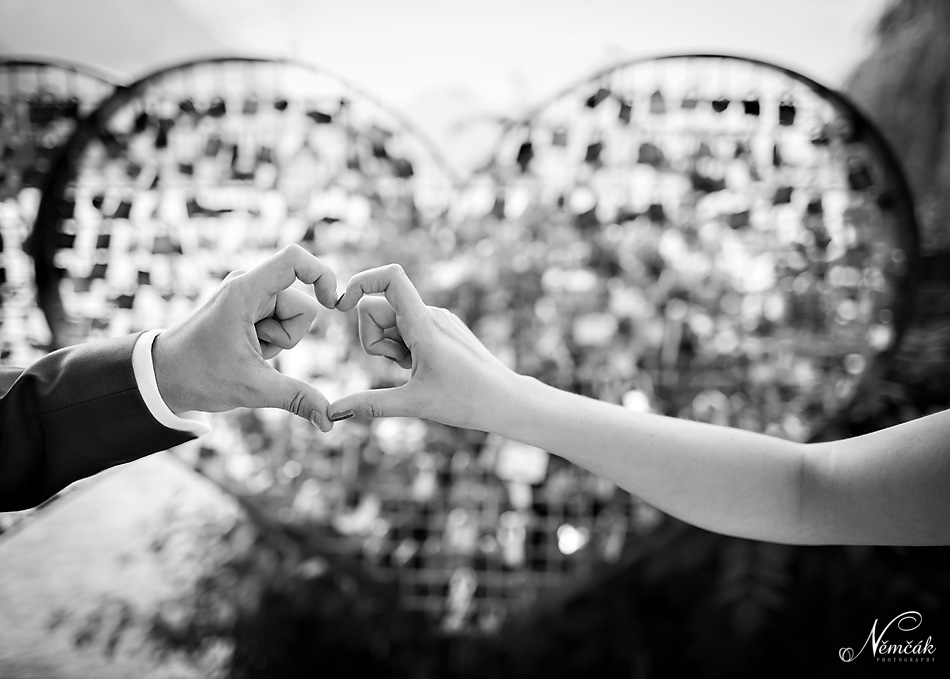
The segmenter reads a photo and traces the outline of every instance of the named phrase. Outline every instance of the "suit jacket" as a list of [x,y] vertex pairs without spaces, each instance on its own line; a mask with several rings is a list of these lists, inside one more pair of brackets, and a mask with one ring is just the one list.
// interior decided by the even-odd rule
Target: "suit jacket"
[[20,510],[37,505],[74,481],[106,469],[179,444],[194,437],[190,434],[166,428],[154,419],[140,394],[133,372],[132,355],[137,335],[69,347],[49,354],[25,369],[0,366],[0,511]]

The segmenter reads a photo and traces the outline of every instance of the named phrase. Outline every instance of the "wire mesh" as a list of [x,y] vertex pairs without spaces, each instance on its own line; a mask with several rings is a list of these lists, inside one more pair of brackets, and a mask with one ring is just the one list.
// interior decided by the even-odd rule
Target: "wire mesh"
[[[824,89],[771,66],[734,59],[695,57],[644,61],[614,69],[568,91],[502,136],[494,161],[460,189],[424,138],[382,106],[337,77],[292,63],[237,59],[196,62],[157,73],[112,96],[77,132],[52,177],[37,220],[40,295],[56,344],[170,325],[193,308],[230,270],[251,267],[283,244],[299,243],[325,260],[343,279],[367,267],[400,261],[429,303],[453,308],[508,365],[549,383],[642,411],[661,411],[803,439],[847,398],[897,341],[915,245],[913,221],[898,169],[858,114]],[[554,589],[614,560],[661,519],[655,510],[608,483],[538,449],[476,432],[465,432],[417,420],[348,421],[326,436],[280,411],[242,411],[216,417],[213,433],[179,452],[196,467],[279,520],[311,531],[331,553],[350,556],[398,589],[406,607],[429,612],[434,623],[450,633],[486,632]],[[332,398],[353,391],[402,383],[403,371],[362,356],[354,318],[327,313],[298,348],[276,360],[280,370],[314,383]]]
[[551,262],[540,283],[557,302],[548,312],[560,322],[566,340],[547,351],[552,363],[570,363],[568,356],[604,354],[591,365],[574,367],[595,372],[610,361],[610,379],[623,384],[618,390],[586,385],[595,397],[624,400],[666,414],[746,428],[796,440],[807,440],[852,403],[892,354],[907,321],[918,254],[913,205],[899,167],[881,137],[849,102],[802,76],[768,64],[717,55],[683,55],[635,62],[611,68],[558,96],[506,131],[470,202],[477,207],[466,217],[477,223],[485,217],[498,229],[522,231],[525,244],[545,242],[544,256]]
[[1,361],[24,366],[45,352],[50,340],[48,328],[36,303],[33,266],[24,246],[31,234],[43,186],[60,150],[82,119],[113,91],[114,86],[106,77],[79,66],[56,62],[0,59],[0,177],[0,315]]
[[[40,294],[57,345],[170,325],[185,315],[232,270],[249,268],[285,244],[299,243],[325,260],[342,277],[395,260],[403,264],[429,301],[459,308],[455,296],[476,290],[455,280],[453,258],[458,249],[447,214],[456,182],[422,137],[377,103],[338,78],[292,63],[226,58],[183,65],[149,77],[118,92],[78,131],[57,169],[39,212]],[[397,586],[407,607],[429,611],[447,630],[493,629],[510,609],[591,562],[592,546],[611,559],[617,559],[630,525],[631,500],[611,485],[566,468],[556,473],[544,452],[477,434],[464,434],[416,420],[349,424],[325,436],[281,411],[244,411],[216,417],[214,432],[180,453],[203,472],[286,523],[308,526],[323,538],[325,552],[357,556],[373,573]],[[310,381],[330,394],[395,383],[405,378],[397,369],[368,360],[359,349],[355,319],[327,313],[300,346],[278,359],[279,369]],[[539,499],[531,488],[547,478],[558,479]]]

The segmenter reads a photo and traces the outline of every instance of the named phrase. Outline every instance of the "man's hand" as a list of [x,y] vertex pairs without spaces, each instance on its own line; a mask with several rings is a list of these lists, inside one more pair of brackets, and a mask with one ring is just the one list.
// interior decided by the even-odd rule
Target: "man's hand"
[[[333,428],[327,416],[327,400],[323,394],[305,382],[281,374],[266,362],[284,349],[293,348],[309,330],[318,310],[317,300],[326,308],[333,309],[336,301],[336,276],[326,265],[299,246],[292,244],[249,271],[231,273],[210,298],[184,320],[157,337],[153,345],[153,358],[159,390],[167,406],[175,413],[187,411],[220,412],[239,407],[278,407],[309,420],[324,432]],[[298,279],[313,286],[316,298],[289,287]]]

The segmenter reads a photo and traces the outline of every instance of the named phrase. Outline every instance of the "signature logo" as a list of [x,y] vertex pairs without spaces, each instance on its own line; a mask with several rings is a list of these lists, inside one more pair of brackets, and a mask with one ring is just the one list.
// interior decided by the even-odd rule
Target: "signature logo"
[[908,640],[895,643],[889,642],[885,637],[889,630],[893,633],[900,632],[911,632],[920,628],[923,619],[921,614],[916,611],[908,611],[897,616],[887,623],[881,631],[877,633],[878,619],[874,621],[870,633],[861,648],[856,652],[850,647],[839,648],[839,658],[844,662],[852,662],[863,653],[870,644],[872,654],[877,661],[904,662],[934,662],[935,649],[930,636],[923,640]]

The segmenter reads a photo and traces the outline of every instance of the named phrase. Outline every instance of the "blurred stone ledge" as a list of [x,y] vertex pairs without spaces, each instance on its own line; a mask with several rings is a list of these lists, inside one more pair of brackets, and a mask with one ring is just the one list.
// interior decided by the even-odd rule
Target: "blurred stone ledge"
[[218,676],[228,653],[211,651],[201,667],[192,658],[176,657],[158,647],[148,634],[155,614],[180,600],[215,564],[213,549],[218,537],[233,527],[241,513],[232,498],[165,452],[107,471],[37,512],[23,528],[0,536],[0,676],[9,679],[114,678],[139,677],[174,679]]

